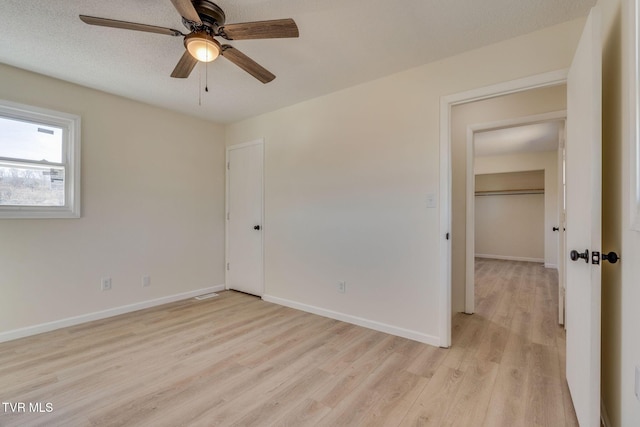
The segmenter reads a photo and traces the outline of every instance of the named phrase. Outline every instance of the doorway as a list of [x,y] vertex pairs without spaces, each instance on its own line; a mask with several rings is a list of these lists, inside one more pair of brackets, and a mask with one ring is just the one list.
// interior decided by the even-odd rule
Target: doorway
[[[466,241],[461,243],[465,245],[466,269],[464,280],[465,293],[464,312],[470,314],[475,312],[474,260],[478,257],[537,262],[543,263],[546,268],[558,270],[561,264],[559,248],[563,234],[560,227],[562,207],[561,197],[558,193],[563,174],[559,167],[558,158],[563,141],[566,110],[552,112],[468,126],[466,145]],[[515,102],[529,102],[540,96],[530,92],[523,93]],[[566,87],[560,85],[554,89],[558,96],[566,97]],[[464,107],[486,109],[485,100]],[[549,108],[555,108],[563,103],[549,99]]]
[[[451,188],[453,251],[451,271],[452,283],[451,314],[458,313],[452,316],[452,350],[457,354],[478,345],[477,354],[498,365],[497,383],[510,378],[510,373],[518,372],[518,381],[531,396],[533,400],[563,402],[558,406],[548,405],[549,412],[563,413],[571,419],[573,409],[564,377],[564,368],[545,360],[556,360],[564,353],[565,345],[557,321],[557,296],[558,233],[553,230],[559,220],[558,199],[558,145],[564,122],[567,96],[564,81],[553,81],[549,84],[523,85],[510,91],[501,90],[480,98],[463,99],[459,104],[450,105]],[[536,188],[541,193],[522,195],[501,195],[519,188],[503,188],[506,192],[494,196],[503,202],[521,198],[538,198],[539,214],[544,217],[539,225],[539,233],[544,235],[540,254],[520,254],[511,259],[486,259],[479,262],[477,305],[474,286],[469,293],[465,283],[468,277],[474,283],[475,253],[475,172],[511,173],[536,171],[537,179],[544,183]],[[495,131],[552,123],[549,132],[555,134],[555,145],[544,152],[529,155],[500,152],[492,156],[493,169],[474,169],[475,155],[474,136]],[[544,378],[554,378],[546,387],[534,386]],[[545,371],[529,370],[529,366],[538,366]],[[494,404],[499,407],[503,398],[496,398]],[[464,116],[464,121],[456,116],[457,111]],[[552,249],[547,251],[547,239]],[[466,313],[477,313],[467,317]],[[473,225],[467,227],[467,220]]]
[[601,217],[602,83],[602,56],[601,11],[596,5],[589,14],[569,69],[553,73],[548,73],[441,98],[441,177],[440,184],[442,211],[441,233],[448,238],[442,240],[441,251],[443,269],[440,332],[444,346],[451,345],[451,319],[452,271],[452,246],[448,240],[455,210],[451,208],[452,194],[452,140],[451,111],[454,106],[537,88],[567,84],[566,193],[566,222],[571,226],[567,228],[566,245],[571,251],[571,261],[565,270],[567,291],[566,342],[566,377],[580,424],[598,425],[600,418],[600,342],[601,286],[600,275]]
[[[489,96],[462,100],[458,103],[451,103],[449,107],[450,120],[451,208],[451,224],[449,229],[452,233],[450,277],[450,301],[451,313],[464,312],[473,314],[473,267],[475,255],[474,244],[474,216],[473,212],[474,192],[474,173],[473,169],[474,157],[474,135],[482,133],[524,126],[564,120],[566,105],[566,88],[563,81],[552,80],[548,85],[537,84],[531,87],[524,86],[521,90],[507,91],[501,90]],[[508,161],[511,165],[502,168],[493,172],[512,172],[518,169],[510,166],[517,165],[520,170],[545,169],[545,187],[554,187],[545,196],[545,204],[553,214],[545,215],[544,238],[549,258],[544,260],[548,267],[555,267],[557,263],[557,233],[552,232],[552,228],[558,225],[557,210],[557,162],[554,158],[541,156],[533,162],[513,155]],[[498,146],[502,149],[505,142],[499,142]],[[541,131],[534,128],[526,132]]]
[[[452,173],[452,158],[456,155],[465,158],[466,153],[461,154],[452,150],[452,107],[509,94],[516,94],[529,90],[539,88],[548,88],[566,84],[568,70],[560,70],[552,72],[536,75],[491,86],[443,97],[440,103],[440,180],[439,192],[440,212],[440,233],[442,237],[440,244],[440,269],[442,273],[440,279],[440,307],[444,308],[440,312],[439,327],[440,347],[449,348],[451,344],[452,320],[451,316],[453,299],[452,261],[454,255],[466,261],[464,246],[462,253],[452,253],[452,238],[456,237],[452,232],[453,215],[452,208],[452,188],[454,184],[453,179],[466,181],[466,166],[461,177]],[[459,298],[462,302],[462,312],[464,309],[464,298]],[[457,218],[464,222],[465,218],[463,213],[461,218]],[[464,285],[461,292],[464,296]]]

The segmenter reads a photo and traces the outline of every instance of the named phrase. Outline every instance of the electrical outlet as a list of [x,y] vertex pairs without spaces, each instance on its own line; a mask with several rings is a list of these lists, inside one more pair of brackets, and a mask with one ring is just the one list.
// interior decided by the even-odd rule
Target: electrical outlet
[[151,285],[151,280],[149,275],[146,275],[142,277],[142,285],[143,287],[147,287]]
[[346,291],[346,282],[344,281],[340,281],[337,286],[338,292],[341,293],[345,293]]
[[110,277],[103,277],[101,280],[101,289],[102,291],[106,291],[111,290],[112,286],[112,281]]

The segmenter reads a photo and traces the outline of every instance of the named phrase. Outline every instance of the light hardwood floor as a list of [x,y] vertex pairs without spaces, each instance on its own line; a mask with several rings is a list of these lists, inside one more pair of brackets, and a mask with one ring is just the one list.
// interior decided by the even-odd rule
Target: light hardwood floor
[[374,426],[577,426],[564,377],[564,332],[556,323],[557,287],[555,273],[533,263],[477,260],[477,313],[473,315],[456,314],[453,323],[453,346],[449,349],[442,349],[261,301],[257,298],[231,291],[221,293],[219,297],[201,301],[189,300],[6,343],[0,344],[0,401],[31,403],[52,404],[52,413],[13,413],[0,406],[0,426]]

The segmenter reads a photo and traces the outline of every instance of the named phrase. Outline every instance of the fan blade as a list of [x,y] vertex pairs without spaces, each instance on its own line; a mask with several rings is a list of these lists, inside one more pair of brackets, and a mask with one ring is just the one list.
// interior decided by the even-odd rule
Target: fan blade
[[262,39],[275,38],[295,38],[299,37],[299,33],[298,28],[294,20],[290,19],[284,19],[264,21],[259,21],[224,25],[218,29],[218,34],[228,40]]
[[193,5],[190,0],[171,0],[172,4],[182,17],[186,18],[187,20],[192,21],[198,24],[201,24],[201,19]]
[[230,61],[244,70],[263,83],[267,83],[275,79],[275,75],[270,72],[247,56],[230,45],[222,45],[221,54]]
[[84,22],[90,25],[93,25],[109,27],[147,32],[176,36],[184,35],[179,31],[174,29],[156,26],[109,19],[89,16],[83,15],[79,15],[80,19]]
[[187,78],[190,74],[197,63],[198,62],[186,49],[184,53],[178,62],[171,75],[171,77],[176,78]]

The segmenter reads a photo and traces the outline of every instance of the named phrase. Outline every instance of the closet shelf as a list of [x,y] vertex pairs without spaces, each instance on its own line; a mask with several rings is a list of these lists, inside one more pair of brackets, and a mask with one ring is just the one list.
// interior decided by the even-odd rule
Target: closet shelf
[[528,189],[524,190],[506,190],[484,191],[476,191],[474,196],[486,196],[509,195],[531,195],[544,194],[544,189]]

